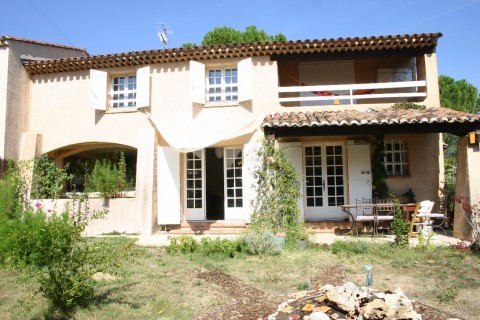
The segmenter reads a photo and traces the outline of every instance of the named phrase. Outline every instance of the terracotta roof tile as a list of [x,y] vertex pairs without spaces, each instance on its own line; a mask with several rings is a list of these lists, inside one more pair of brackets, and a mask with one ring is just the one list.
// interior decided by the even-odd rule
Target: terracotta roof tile
[[263,120],[262,127],[266,128],[283,127],[308,127],[331,126],[355,126],[385,124],[403,124],[426,123],[480,123],[480,115],[467,113],[445,108],[407,109],[401,109],[393,107],[387,108],[371,108],[364,110],[314,111],[315,112],[305,111],[277,113],[268,115]]
[[27,71],[33,74],[62,72],[80,70],[87,70],[93,68],[103,68],[185,61],[194,60],[205,60],[221,58],[230,58],[260,56],[283,55],[313,53],[344,52],[409,49],[422,48],[434,48],[442,34],[438,33],[394,35],[314,40],[241,44],[218,45],[142,51],[101,55],[94,56],[26,63],[25,67]]

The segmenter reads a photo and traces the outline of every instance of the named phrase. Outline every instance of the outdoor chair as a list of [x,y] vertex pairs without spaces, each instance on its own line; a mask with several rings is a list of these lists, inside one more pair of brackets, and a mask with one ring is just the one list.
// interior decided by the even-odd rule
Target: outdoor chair
[[431,213],[434,203],[434,202],[427,200],[417,203],[417,206],[413,214],[410,224],[410,230],[407,238],[415,237],[419,236],[420,231],[423,235],[428,236],[429,231],[432,230],[432,213]]
[[395,213],[395,203],[393,199],[382,199],[376,201],[375,207],[376,213],[376,234],[383,230],[390,232],[391,228],[391,222],[393,221]]

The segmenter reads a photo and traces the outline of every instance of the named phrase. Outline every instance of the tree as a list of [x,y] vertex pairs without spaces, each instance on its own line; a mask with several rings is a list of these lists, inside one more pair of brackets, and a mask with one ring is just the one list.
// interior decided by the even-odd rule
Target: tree
[[[444,107],[460,111],[472,113],[477,113],[479,110],[480,102],[478,89],[464,79],[460,80],[455,80],[450,77],[443,75],[439,77],[440,103],[442,107]],[[448,156],[455,156],[458,137],[447,133],[444,136],[444,143],[448,144],[448,149],[444,152]]]
[[460,80],[455,80],[450,77],[441,75],[439,78],[440,100],[441,106],[452,109],[472,113],[477,113],[479,104],[479,94],[478,89],[464,79]]
[[[247,43],[262,42],[283,41],[287,40],[286,36],[281,33],[274,35],[268,35],[266,31],[262,29],[260,30],[255,26],[248,26],[244,32],[232,28],[230,27],[224,26],[222,27],[217,27],[210,31],[205,34],[202,40],[201,45],[208,46],[206,45],[223,44]],[[186,47],[195,46],[195,43],[186,43],[181,46]]]

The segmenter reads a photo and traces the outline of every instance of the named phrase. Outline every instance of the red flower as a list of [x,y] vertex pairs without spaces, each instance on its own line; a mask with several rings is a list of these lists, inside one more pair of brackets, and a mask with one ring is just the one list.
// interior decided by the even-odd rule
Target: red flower
[[41,203],[37,202],[35,205],[35,207],[39,208],[40,206],[41,208]]

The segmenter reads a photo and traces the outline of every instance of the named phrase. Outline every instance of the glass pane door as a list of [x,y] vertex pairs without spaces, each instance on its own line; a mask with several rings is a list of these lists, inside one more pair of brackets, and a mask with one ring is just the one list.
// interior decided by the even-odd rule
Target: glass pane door
[[304,146],[305,189],[305,219],[312,221],[342,219],[341,210],[338,206],[344,204],[345,200],[344,154],[343,145],[333,144],[319,144],[321,145],[308,146]]
[[203,190],[204,186],[203,179],[204,174],[203,157],[203,150],[186,153],[185,169],[186,167],[186,220],[204,220],[204,203]]

